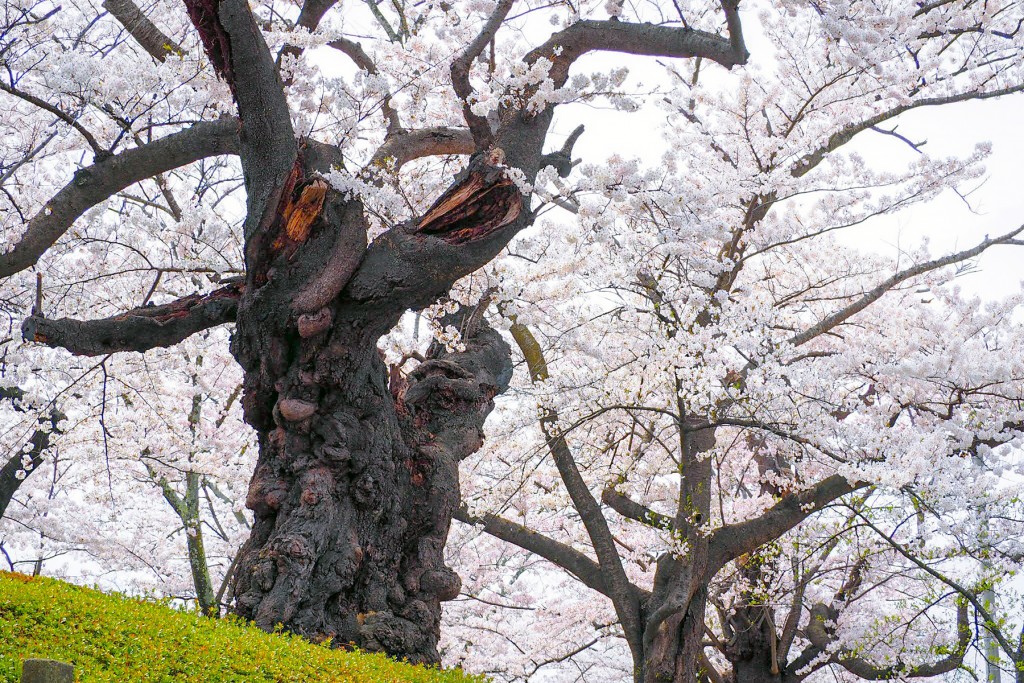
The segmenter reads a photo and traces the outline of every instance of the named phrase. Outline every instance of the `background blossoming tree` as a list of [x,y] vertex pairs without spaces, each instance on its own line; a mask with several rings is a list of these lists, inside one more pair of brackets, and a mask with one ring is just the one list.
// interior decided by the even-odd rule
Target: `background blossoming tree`
[[[5,252],[0,267],[8,332],[3,347],[5,438],[13,451],[0,477],[13,563],[84,551],[105,571],[142,570],[214,614],[225,604],[258,623],[428,662],[436,660],[441,602],[458,597],[461,579],[445,564],[444,549],[453,515],[554,564],[608,601],[594,643],[626,643],[619,670],[635,680],[795,680],[833,663],[856,676],[928,675],[957,667],[965,654],[964,606],[927,593],[939,577],[890,510],[923,509],[924,521],[974,550],[1000,548],[1013,524],[986,528],[977,498],[959,500],[968,485],[1011,509],[1016,492],[1006,483],[979,488],[1020,437],[1022,373],[1016,299],[981,311],[947,284],[956,270],[992,247],[1020,246],[1019,229],[999,225],[979,244],[938,256],[916,248],[895,260],[854,250],[835,233],[975,180],[987,152],[941,160],[921,154],[898,173],[873,170],[845,148],[874,130],[922,152],[890,122],[912,109],[1020,92],[1022,7],[1014,2],[866,3],[606,3],[268,3],[204,0],[147,5],[110,0],[103,4],[8,3],[0,42]],[[841,626],[856,593],[884,600],[884,571],[897,555],[929,583],[913,595],[947,627],[892,648],[889,660],[864,658]],[[643,159],[573,159],[601,145],[557,113],[564,104],[595,101],[668,113],[666,144]],[[458,467],[482,447],[484,422],[501,393],[509,395],[484,452]],[[633,80],[608,54],[641,58],[650,76]],[[857,535],[867,524],[892,543],[873,553]],[[423,344],[407,311],[425,311],[433,342]],[[181,529],[184,554],[150,531]],[[487,541],[460,539],[461,564]],[[906,616],[907,633],[921,634],[920,620]],[[836,552],[865,558],[830,564]],[[744,29],[764,54],[749,54]]]

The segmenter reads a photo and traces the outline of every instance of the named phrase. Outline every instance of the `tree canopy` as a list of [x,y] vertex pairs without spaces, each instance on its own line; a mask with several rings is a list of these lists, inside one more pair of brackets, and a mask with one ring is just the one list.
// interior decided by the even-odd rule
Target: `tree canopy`
[[[964,155],[936,156],[904,121],[910,112],[998,98],[1014,101],[1024,89],[1024,5],[1015,0],[626,2],[235,0],[61,2],[22,0],[6,3],[0,27],[0,232],[0,296],[7,325],[0,341],[0,407],[8,456],[0,473],[0,546],[12,568],[100,578],[193,600],[211,617],[228,609],[271,629],[426,662],[458,663],[504,680],[784,681],[944,676],[983,660],[1024,680],[1024,631],[1012,577],[1020,565],[1024,350],[1019,297],[981,299],[963,293],[956,280],[990,250],[1021,250],[1024,226],[992,224],[986,237],[945,250],[912,243],[891,254],[858,237],[862,227],[950,192],[965,197],[984,179],[987,143]],[[587,114],[595,106],[621,112],[620,141],[656,127],[660,143],[613,154]],[[890,157],[884,166],[864,160],[857,147],[866,136],[885,137]]]

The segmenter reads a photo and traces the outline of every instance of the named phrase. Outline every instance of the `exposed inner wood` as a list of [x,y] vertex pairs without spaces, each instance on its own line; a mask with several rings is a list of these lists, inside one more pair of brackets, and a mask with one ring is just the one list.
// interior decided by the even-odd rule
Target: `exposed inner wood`
[[522,196],[515,184],[499,169],[485,167],[469,171],[465,180],[440,197],[418,222],[416,231],[434,235],[452,244],[459,244],[485,237],[516,220],[522,211]]

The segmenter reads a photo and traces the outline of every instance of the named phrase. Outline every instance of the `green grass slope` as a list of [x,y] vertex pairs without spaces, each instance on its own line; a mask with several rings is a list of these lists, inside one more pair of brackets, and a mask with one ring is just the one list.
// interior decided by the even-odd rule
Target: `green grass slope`
[[484,683],[484,679],[453,670],[442,671],[399,663],[379,655],[328,649],[284,634],[269,634],[233,619],[213,620],[152,602],[104,593],[47,578],[0,572],[0,683],[18,683],[23,658],[51,658],[75,664],[77,681],[83,683],[184,682],[365,683]]

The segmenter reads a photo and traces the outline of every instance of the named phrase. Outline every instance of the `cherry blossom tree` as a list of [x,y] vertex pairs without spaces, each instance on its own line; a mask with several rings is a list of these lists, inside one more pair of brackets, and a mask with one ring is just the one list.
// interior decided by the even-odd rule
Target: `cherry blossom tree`
[[[176,579],[211,614],[233,586],[233,610],[261,625],[428,662],[438,661],[440,603],[458,597],[461,583],[443,555],[453,515],[554,565],[538,566],[514,553],[545,581],[578,582],[606,599],[596,620],[566,604],[566,615],[598,632],[568,650],[629,651],[607,668],[622,680],[778,680],[835,664],[859,676],[939,673],[963,660],[962,606],[918,595],[949,627],[905,661],[865,659],[842,631],[842,609],[854,591],[884,593],[877,563],[780,579],[794,625],[774,614],[750,628],[779,543],[812,515],[828,521],[854,492],[927,503],[941,517],[1020,439],[1022,378],[1014,300],[981,311],[949,284],[954,270],[991,248],[1020,244],[1020,230],[998,225],[977,245],[935,257],[921,247],[893,259],[853,249],[834,234],[977,179],[987,149],[963,158],[933,159],[891,122],[911,110],[1022,91],[1020,3],[763,2],[581,3],[296,3],[188,0],[184,3],[7,3],[0,46],[4,144],[0,180],[6,248],[0,267],[9,332],[2,358],[11,476],[2,479],[23,548],[36,536],[50,554],[81,550]],[[559,113],[596,101],[668,116],[666,143],[651,159],[573,159],[601,145]],[[896,172],[873,169],[847,148],[875,132],[918,157]],[[119,510],[129,523],[94,518],[69,532],[56,523],[92,506]],[[185,547],[141,541],[155,518]],[[640,83],[616,62],[629,58],[659,74]],[[422,312],[433,341],[420,344],[408,311]],[[472,577],[471,589],[509,579],[489,568]],[[725,646],[705,649],[705,633],[716,628]],[[483,452],[484,422],[502,400]],[[475,553],[473,540],[460,543],[460,564]],[[867,518],[893,538],[882,515]]]

